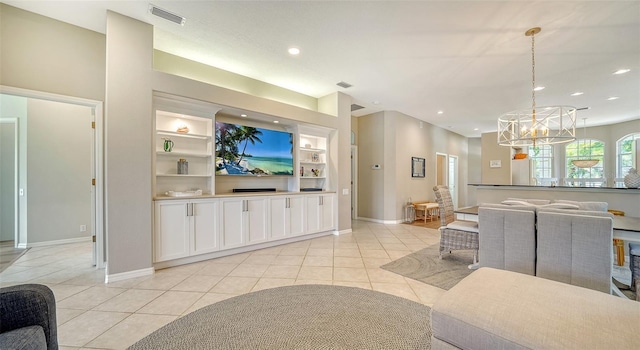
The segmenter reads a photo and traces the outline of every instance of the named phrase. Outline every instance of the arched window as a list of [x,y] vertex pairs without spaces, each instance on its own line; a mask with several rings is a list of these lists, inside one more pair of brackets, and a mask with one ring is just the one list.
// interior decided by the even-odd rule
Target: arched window
[[[566,175],[565,185],[591,187],[599,187],[603,185],[604,181],[604,165],[605,143],[596,139],[580,139],[566,145],[565,153]],[[586,168],[579,168],[571,162],[577,160],[582,160],[584,159],[597,159],[598,163],[592,167]],[[571,180],[573,179],[585,179],[583,180]]]
[[622,138],[617,141],[616,151],[617,157],[616,178],[622,178],[627,175],[630,168],[637,167],[636,148],[638,144],[635,140],[640,140],[640,133],[637,133],[626,136]]
[[529,147],[528,154],[531,161],[532,169],[531,173],[533,177],[542,182],[546,181],[545,179],[551,179],[553,176],[553,145],[539,145],[541,146]]

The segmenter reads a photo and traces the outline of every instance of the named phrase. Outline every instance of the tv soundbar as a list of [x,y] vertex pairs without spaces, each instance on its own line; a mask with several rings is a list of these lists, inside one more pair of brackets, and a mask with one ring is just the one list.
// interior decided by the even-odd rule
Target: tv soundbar
[[276,192],[276,188],[235,188],[231,191],[236,192]]
[[302,188],[299,190],[304,191],[321,191],[324,189],[320,188]]

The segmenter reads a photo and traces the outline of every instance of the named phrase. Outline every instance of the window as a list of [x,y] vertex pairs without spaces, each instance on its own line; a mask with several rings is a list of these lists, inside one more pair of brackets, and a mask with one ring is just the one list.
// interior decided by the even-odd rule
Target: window
[[616,150],[617,158],[617,171],[616,178],[623,178],[628,172],[631,167],[632,169],[637,162],[635,158],[636,148],[636,140],[640,140],[640,133],[635,133],[622,138],[617,141],[617,146]]
[[539,180],[542,179],[548,179],[553,177],[553,147],[550,145],[543,145],[541,146],[529,147],[528,154],[531,161],[532,167],[532,177],[533,177]]
[[[594,139],[580,139],[566,145],[565,161],[566,167],[566,179],[590,179],[582,181],[568,181],[567,185],[571,185],[589,187],[598,187],[603,185],[604,180],[604,151],[605,145],[602,141]],[[574,165],[571,161],[579,159],[596,159],[600,161],[594,166],[590,168],[580,168]]]

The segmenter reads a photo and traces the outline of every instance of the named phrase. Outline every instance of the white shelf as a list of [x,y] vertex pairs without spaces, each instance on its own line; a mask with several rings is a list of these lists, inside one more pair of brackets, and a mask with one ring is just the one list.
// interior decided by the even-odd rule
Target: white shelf
[[322,166],[326,165],[326,163],[320,162],[305,161],[301,161],[300,164],[303,165],[317,165]]
[[185,156],[194,157],[207,158],[212,156],[211,154],[192,152],[179,152],[174,151],[170,152],[160,151],[156,151],[157,156],[158,155],[167,156]]
[[321,176],[302,176],[299,178],[304,179],[324,179],[327,177]]
[[310,148],[300,147],[300,150],[303,151],[310,152],[321,153],[325,153],[325,151],[324,149]]
[[156,174],[156,176],[161,177],[204,177],[211,177],[211,174],[168,174]]
[[207,135],[192,134],[184,133],[173,132],[173,131],[158,130],[157,133],[158,135],[162,135],[176,137],[191,138],[200,139],[204,140],[211,139],[211,136]]

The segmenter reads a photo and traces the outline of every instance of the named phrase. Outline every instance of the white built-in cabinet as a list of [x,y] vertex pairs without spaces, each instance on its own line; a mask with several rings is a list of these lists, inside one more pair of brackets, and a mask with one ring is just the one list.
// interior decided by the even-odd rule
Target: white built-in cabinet
[[218,200],[189,200],[155,201],[154,261],[159,262],[212,252],[219,250],[217,227]]
[[306,206],[307,228],[307,232],[311,233],[316,232],[320,232],[328,230],[334,227],[334,194],[319,194],[317,195],[310,195],[306,196]]
[[220,200],[221,206],[221,245],[223,249],[233,248],[243,246],[249,244],[256,244],[267,240],[267,204],[267,199],[260,197],[250,197],[246,198],[226,198]]
[[[279,127],[294,134],[294,167],[299,167],[293,176],[215,176],[215,122],[219,120],[269,128],[272,121],[243,119],[220,106],[154,92],[153,165],[153,190],[155,195],[154,216],[154,262],[164,262],[199,256],[217,256],[225,250],[242,251],[243,247],[264,246],[276,241],[335,230],[336,195],[332,191],[335,170],[331,167],[329,147],[332,129],[292,121]],[[262,188],[275,188],[277,192],[272,194],[262,193],[235,195],[231,191],[236,188]],[[179,170],[178,163],[181,159],[188,163],[188,169]],[[159,265],[167,266],[172,262]]]
[[304,205],[305,197],[298,196],[276,197],[270,199],[270,233],[271,231],[270,239],[273,240],[302,235],[306,232],[305,223],[305,216]]

